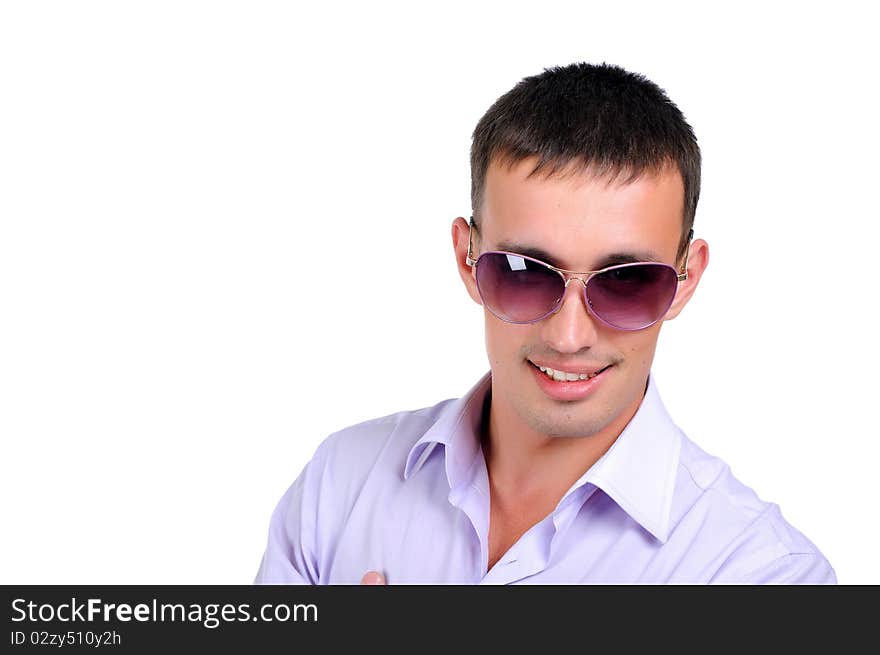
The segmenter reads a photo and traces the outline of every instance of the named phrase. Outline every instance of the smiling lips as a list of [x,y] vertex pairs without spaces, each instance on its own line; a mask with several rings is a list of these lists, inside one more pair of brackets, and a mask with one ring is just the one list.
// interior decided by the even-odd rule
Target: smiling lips
[[565,371],[533,362],[528,361],[535,377],[535,382],[545,395],[558,402],[575,402],[583,400],[594,394],[598,388],[603,386],[606,377],[603,373],[612,367],[611,363],[605,366],[596,365],[582,366],[579,370]]
[[579,367],[579,370],[561,370],[561,368],[554,368],[540,364],[529,360],[531,364],[543,372],[548,377],[558,382],[571,382],[590,379],[594,377],[609,367],[607,366],[602,367],[598,366],[585,366]]

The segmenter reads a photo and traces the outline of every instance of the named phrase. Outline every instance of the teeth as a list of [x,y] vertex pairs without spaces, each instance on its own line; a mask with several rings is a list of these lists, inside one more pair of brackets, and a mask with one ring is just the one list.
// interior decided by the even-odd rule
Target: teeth
[[548,367],[538,366],[538,368],[548,376],[557,381],[570,381],[585,380],[594,377],[598,372],[591,375],[585,374],[568,373],[561,371],[557,371]]

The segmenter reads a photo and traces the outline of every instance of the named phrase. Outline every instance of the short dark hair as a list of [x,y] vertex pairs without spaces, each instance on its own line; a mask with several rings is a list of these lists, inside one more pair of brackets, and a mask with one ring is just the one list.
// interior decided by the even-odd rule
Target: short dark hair
[[567,66],[547,68],[543,73],[525,78],[495,102],[480,120],[473,133],[471,151],[471,195],[473,219],[478,230],[487,169],[493,159],[511,165],[536,155],[539,159],[530,175],[542,172],[549,176],[567,169],[572,165],[615,179],[622,174],[627,174],[626,182],[631,182],[646,172],[658,171],[671,164],[676,166],[682,177],[684,189],[683,229],[678,255],[679,259],[687,248],[700,191],[701,155],[693,130],[677,107],[660,87],[643,76],[609,64],[575,63]]

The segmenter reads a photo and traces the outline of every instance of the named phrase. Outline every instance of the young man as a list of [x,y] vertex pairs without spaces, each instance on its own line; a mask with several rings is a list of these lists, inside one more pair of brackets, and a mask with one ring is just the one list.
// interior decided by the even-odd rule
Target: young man
[[367,421],[326,438],[275,510],[256,583],[836,583],[834,571],[815,545],[783,519],[779,511],[733,477],[724,462],[703,452],[678,429],[665,410],[649,370],[662,323],[677,316],[693,294],[708,263],[708,244],[691,236],[700,185],[700,152],[690,126],[661,89],[646,79],[613,66],[576,64],[524,79],[490,108],[475,129],[471,154],[473,218],[453,221],[452,240],[459,273],[470,298],[483,306],[490,370],[463,398]]

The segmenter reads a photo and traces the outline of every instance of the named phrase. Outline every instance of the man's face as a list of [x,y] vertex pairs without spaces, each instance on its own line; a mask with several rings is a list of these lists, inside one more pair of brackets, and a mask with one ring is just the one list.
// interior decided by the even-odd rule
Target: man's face
[[[635,413],[643,396],[662,321],[640,331],[620,331],[603,324],[586,310],[581,283],[575,280],[568,285],[559,311],[533,324],[513,324],[502,321],[485,309],[485,339],[492,375],[492,412],[507,417],[503,424],[527,426],[539,435],[575,437],[592,435],[604,430],[621,430]],[[674,259],[682,232],[683,186],[679,172],[671,167],[656,175],[645,175],[628,185],[596,178],[589,172],[550,177],[540,174],[527,178],[535,163],[531,158],[509,168],[492,162],[487,173],[479,238],[474,233],[473,256],[488,250],[511,250],[510,243],[541,250],[551,257],[550,265],[573,271],[590,271],[606,266],[611,255],[632,254],[681,267]],[[575,400],[561,400],[548,390],[533,362],[568,371],[595,370],[607,366],[585,395]],[[459,270],[473,299],[480,303],[472,268],[460,264]],[[455,221],[453,235],[457,255],[467,247],[462,218]],[[691,293],[680,293],[665,318],[675,316]]]

